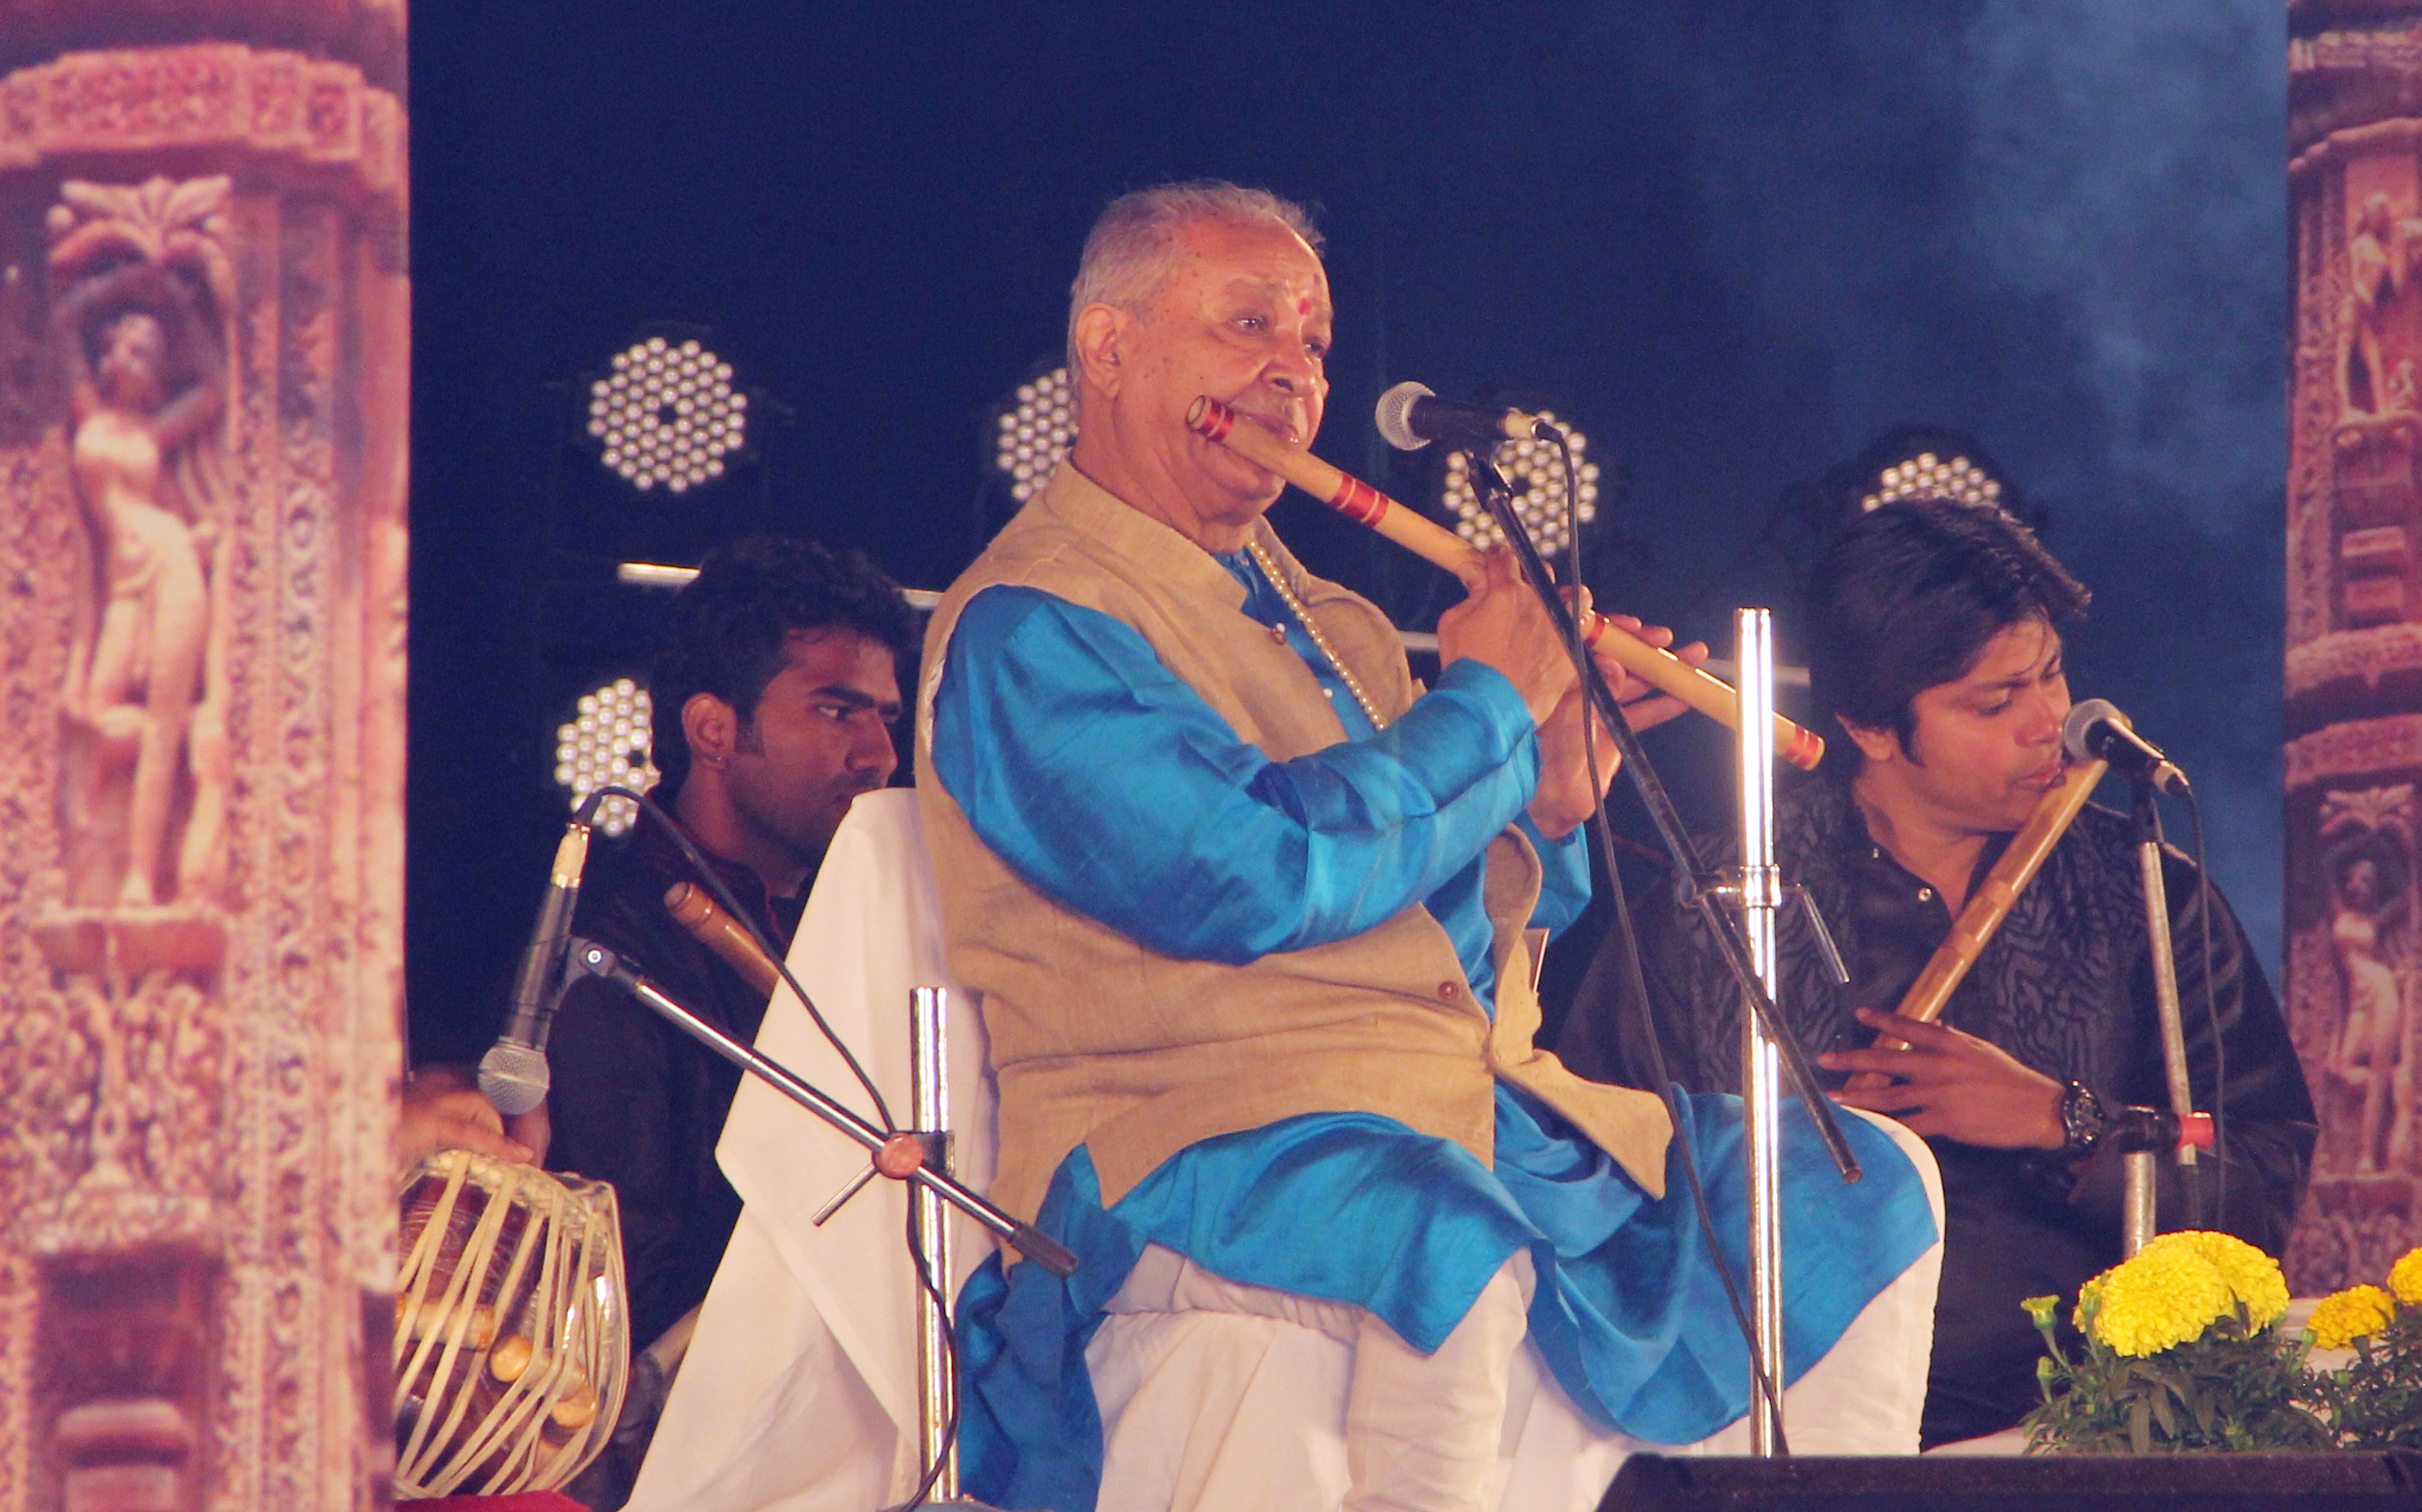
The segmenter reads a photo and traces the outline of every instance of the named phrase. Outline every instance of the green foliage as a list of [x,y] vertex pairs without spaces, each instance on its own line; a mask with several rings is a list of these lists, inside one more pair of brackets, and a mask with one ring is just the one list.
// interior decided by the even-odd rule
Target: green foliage
[[2422,1449],[2422,1308],[2400,1305],[2390,1324],[2372,1334],[2351,1341],[2354,1361],[2334,1372],[2315,1374],[2315,1396],[2327,1414],[2343,1447],[2361,1450]]
[[[2193,1450],[2422,1449],[2422,1247],[2408,1253],[2391,1268],[2388,1286],[2354,1285],[2316,1303],[2305,1338],[2290,1341],[2267,1325],[2286,1295],[2273,1261],[2217,1235],[2158,1239],[2135,1257],[2084,1284],[2076,1314],[2084,1348],[2073,1357],[2059,1335],[2057,1297],[2037,1297],[2021,1302],[2046,1344],[2037,1371],[2044,1401],[2026,1418],[2030,1452],[2139,1454]],[[2178,1247],[2209,1251],[2213,1245],[2251,1279],[2228,1281],[2235,1306],[2187,1341],[2160,1348],[2211,1315],[2196,1278],[2178,1270]],[[2345,1341],[2354,1358],[2336,1370],[2314,1369],[2307,1357],[2312,1337],[2332,1348]],[[2264,1297],[2265,1327],[2253,1327],[2247,1296]],[[2123,1356],[2103,1340],[2104,1334],[2148,1354]]]
[[2198,1338],[2143,1358],[2122,1357],[2092,1336],[2093,1297],[2084,1301],[2086,1340],[2074,1359],[2057,1335],[2052,1299],[2034,1299],[2025,1304],[2046,1344],[2047,1356],[2037,1364],[2044,1402],[2026,1418],[2030,1452],[2143,1454],[2196,1450],[2284,1451],[2330,1448],[2337,1437],[2313,1409],[2323,1404],[2301,1342],[2284,1339],[2274,1328],[2253,1329],[2242,1302]]

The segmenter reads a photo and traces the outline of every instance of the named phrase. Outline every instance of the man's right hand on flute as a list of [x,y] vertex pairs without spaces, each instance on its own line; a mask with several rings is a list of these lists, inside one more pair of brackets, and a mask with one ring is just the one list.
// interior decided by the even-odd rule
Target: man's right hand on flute
[[[1522,696],[1539,730],[1540,770],[1538,787],[1527,812],[1545,838],[1558,840],[1587,819],[1615,776],[1620,761],[1572,665],[1568,646],[1510,552],[1502,547],[1484,555],[1482,576],[1464,600],[1442,613],[1438,631],[1442,666],[1469,658],[1502,673]],[[1634,731],[1649,729],[1687,710],[1685,706],[1633,676],[1606,651],[1590,652]],[[1671,628],[1645,625],[1634,616],[1610,615],[1612,623],[1655,647],[1671,647],[1675,637]],[[1691,643],[1675,653],[1687,664],[1697,667],[1709,654],[1704,643]],[[1597,783],[1593,788],[1583,717],[1594,726]],[[1592,607],[1587,589],[1567,593],[1568,601],[1584,614]]]

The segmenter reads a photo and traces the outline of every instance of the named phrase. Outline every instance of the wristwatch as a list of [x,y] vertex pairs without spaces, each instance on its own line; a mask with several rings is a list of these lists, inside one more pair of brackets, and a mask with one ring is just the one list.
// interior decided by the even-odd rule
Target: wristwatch
[[2091,1153],[2106,1130],[2107,1117],[2103,1105],[2096,1094],[2080,1082],[2072,1080],[2067,1083],[2060,1099],[2059,1114],[2064,1138],[2061,1154],[2069,1161],[2083,1159]]

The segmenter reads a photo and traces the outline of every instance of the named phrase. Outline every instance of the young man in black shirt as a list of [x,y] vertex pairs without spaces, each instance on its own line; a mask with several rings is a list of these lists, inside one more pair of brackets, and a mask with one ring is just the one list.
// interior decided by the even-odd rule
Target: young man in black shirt
[[[1784,878],[1807,886],[1837,938],[1852,981],[1837,988],[1799,910],[1782,915],[1780,1005],[1832,1083],[1867,1069],[1896,1079],[1881,1090],[1836,1093],[1843,1102],[1895,1117],[1929,1140],[1942,1172],[1947,1211],[1945,1254],[1922,1439],[1928,1447],[2011,1426],[2036,1403],[2037,1334],[2019,1302],[2036,1294],[2072,1298],[2081,1283],[2120,1259],[2120,1153],[2093,1139],[2097,1108],[2168,1106],[2132,828],[2121,815],[2090,806],[2076,819],[1932,1026],[1890,1017],[1965,904],[2062,770],[2061,727],[2069,705],[2060,632],[2083,615],[2088,595],[2020,525],[1999,511],[1937,499],[1886,505],[1847,531],[1817,566],[1809,616],[1812,688],[1834,739],[1822,770],[1780,798],[1777,840]],[[2231,912],[2175,851],[2164,871],[2196,1106],[2225,1115],[2225,1156],[2205,1161],[2200,1226],[2221,1227],[2277,1254],[2295,1213],[2316,1133],[2310,1099],[2274,997]],[[1738,999],[1702,925],[1669,894],[1640,909],[1642,964],[1671,1074],[1694,1091],[1739,1088]],[[1617,937],[1607,938],[1555,1046],[1573,1068],[1617,1083],[1652,1085],[1652,1064]],[[2162,1226],[2194,1226],[2174,1164],[2162,1161]],[[1711,865],[1738,864],[1737,839],[1702,846]],[[1886,1026],[1910,1049],[1870,1049]]]
[[[653,761],[663,775],[653,793],[778,944],[787,949],[828,843],[856,796],[887,784],[897,764],[891,731],[903,711],[897,669],[915,647],[916,621],[899,588],[862,560],[797,540],[756,537],[718,548],[667,609],[651,674]],[[552,1082],[543,1133],[517,1120],[514,1131],[543,1148],[546,1166],[612,1183],[619,1202],[635,1354],[684,1321],[703,1301],[743,1206],[714,1154],[741,1074],[613,984],[586,977],[562,995],[546,1050]],[[663,990],[746,1043],[756,1037],[767,998],[669,916],[663,896],[693,871],[662,829],[643,818],[624,839],[591,855],[573,930],[628,958]],[[619,1505],[636,1472],[656,1402],[624,1413],[625,1431],[575,1489],[591,1505]],[[655,1352],[677,1363],[681,1338]]]

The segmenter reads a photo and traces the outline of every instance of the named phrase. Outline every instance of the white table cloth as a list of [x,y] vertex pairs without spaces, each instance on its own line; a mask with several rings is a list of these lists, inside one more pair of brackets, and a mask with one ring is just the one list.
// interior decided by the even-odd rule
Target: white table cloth
[[[903,1502],[917,1481],[919,1404],[913,1275],[904,1239],[905,1203],[901,1184],[876,1179],[820,1229],[808,1219],[868,1162],[860,1147],[751,1076],[743,1080],[718,1146],[718,1162],[746,1204],[629,1504],[637,1512],[862,1512]],[[952,987],[944,961],[939,911],[913,791],[886,788],[860,796],[839,829],[806,907],[788,961],[803,989],[864,1066],[901,1123],[911,1122],[908,1045],[910,990],[919,986]],[[965,1140],[958,1171],[980,1190],[991,1177],[992,1096],[974,1000],[953,990],[951,1034],[953,1123],[981,1134]],[[866,1096],[787,989],[772,1000],[756,1042],[760,1051],[871,1120]],[[958,1281],[991,1252],[987,1235],[956,1218]]]

